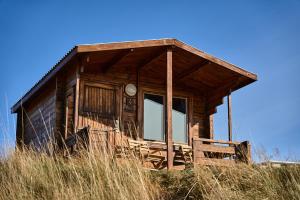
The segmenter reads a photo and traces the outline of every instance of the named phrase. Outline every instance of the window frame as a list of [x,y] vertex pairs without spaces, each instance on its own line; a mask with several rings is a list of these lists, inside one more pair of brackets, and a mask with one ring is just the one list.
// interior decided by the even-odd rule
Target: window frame
[[[151,141],[166,142],[165,135],[166,134],[163,134],[163,140],[157,140],[145,139],[144,132],[144,100],[145,94],[149,94],[161,96],[163,97],[163,120],[165,121],[166,111],[166,95],[165,93],[161,91],[151,90],[152,89],[148,90],[146,89],[141,92],[142,114],[142,129],[141,133],[144,141]],[[173,102],[173,98],[185,99],[186,103],[186,122],[185,126],[186,134],[186,140],[184,143],[180,142],[176,142],[176,143],[189,144],[190,136],[189,124],[190,120],[189,105],[189,97],[186,95],[179,95],[175,94],[174,96],[173,94],[172,100]],[[165,133],[165,122],[163,124],[164,133]],[[173,111],[173,108],[172,109]]]

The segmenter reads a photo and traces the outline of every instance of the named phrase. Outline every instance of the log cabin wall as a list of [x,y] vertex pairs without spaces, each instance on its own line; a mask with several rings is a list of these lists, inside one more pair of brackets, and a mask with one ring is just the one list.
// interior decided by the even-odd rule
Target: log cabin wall
[[75,96],[76,74],[76,70],[77,62],[73,61],[69,63],[65,70],[61,71],[56,77],[56,138],[60,147],[62,144],[62,140],[68,138],[66,137],[75,131],[74,122],[75,100],[74,102]]
[[18,112],[18,131],[20,136],[18,138],[23,138],[24,144],[27,145],[31,145],[36,148],[44,147],[44,146],[50,139],[50,138],[54,139],[54,135],[56,123],[56,107],[55,82],[51,82],[51,86],[48,86],[48,88],[44,88],[44,93],[37,96],[28,104],[23,105],[23,111],[21,108]]
[[[135,138],[143,138],[143,96],[145,92],[161,94],[165,95],[165,85],[164,81],[159,81],[154,77],[150,78],[141,74],[138,81],[137,79],[137,73],[135,68],[126,67],[124,68],[111,68],[108,72],[104,73],[98,70],[92,69],[87,66],[86,65],[80,75],[79,113],[78,120],[78,128],[90,125],[92,129],[91,135],[92,141],[103,141],[103,138],[108,137],[103,134],[112,133],[114,128],[120,128],[125,134],[127,136]],[[187,100],[188,114],[187,112],[188,120],[187,124],[188,128],[188,136],[190,145],[192,137],[198,137],[209,138],[210,136],[206,130],[205,122],[210,118],[205,109],[206,107],[205,98],[181,87],[175,87],[173,89],[174,96],[186,98]],[[127,96],[124,91],[125,85],[131,83],[139,86],[137,94],[133,97]],[[92,130],[98,130],[102,133],[101,137],[97,132]],[[117,119],[119,123],[115,124]]]

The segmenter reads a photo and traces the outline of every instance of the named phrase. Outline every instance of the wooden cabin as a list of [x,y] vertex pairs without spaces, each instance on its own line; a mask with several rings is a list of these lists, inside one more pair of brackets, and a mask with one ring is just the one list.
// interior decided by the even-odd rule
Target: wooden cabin
[[[24,95],[12,108],[12,112],[17,114],[17,128],[16,132],[17,146],[32,145],[39,148],[45,144],[51,139],[61,144],[71,135],[85,127],[89,127],[88,135],[90,146],[104,145],[108,143],[115,144],[116,135],[120,134],[124,138],[131,138],[136,141],[145,141],[151,145],[160,143],[164,145],[166,157],[165,163],[168,168],[173,168],[176,144],[181,144],[192,147],[193,162],[198,163],[209,162],[221,158],[226,161],[232,161],[237,158],[250,161],[250,146],[248,142],[241,143],[232,141],[231,108],[231,93],[257,80],[257,76],[252,73],[215,57],[175,39],[160,39],[154,40],[78,45],[73,48]],[[228,98],[228,141],[220,141],[214,140],[213,119],[217,106],[222,104],[224,96]],[[244,156],[238,156],[242,151]],[[225,159],[228,154],[230,159]]]

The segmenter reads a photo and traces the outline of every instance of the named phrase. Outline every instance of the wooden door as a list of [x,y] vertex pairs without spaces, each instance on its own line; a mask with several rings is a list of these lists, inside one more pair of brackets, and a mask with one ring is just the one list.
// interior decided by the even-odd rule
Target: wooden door
[[85,83],[83,93],[83,101],[81,117],[79,118],[81,126],[91,126],[90,137],[90,142],[91,146],[100,147],[104,146],[108,142],[112,144],[114,143],[114,130],[116,127],[116,121],[119,120],[120,116],[119,112],[121,104],[120,102],[121,96],[120,87],[107,84],[97,84]]

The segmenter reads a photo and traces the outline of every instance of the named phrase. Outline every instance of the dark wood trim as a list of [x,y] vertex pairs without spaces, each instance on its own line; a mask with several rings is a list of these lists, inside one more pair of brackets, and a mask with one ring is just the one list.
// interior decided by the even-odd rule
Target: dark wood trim
[[173,96],[172,91],[172,55],[173,53],[171,48],[167,50],[167,55],[166,84],[166,109],[165,132],[166,136],[167,150],[167,169],[169,170],[173,168],[173,148],[172,129],[172,100]]

